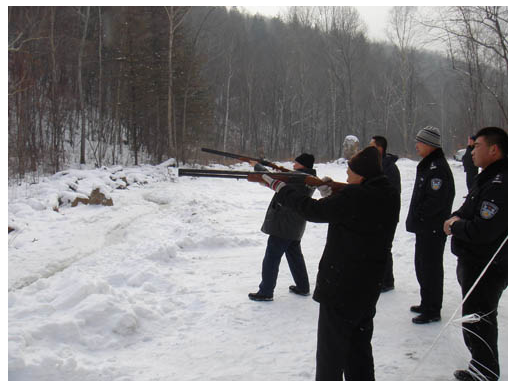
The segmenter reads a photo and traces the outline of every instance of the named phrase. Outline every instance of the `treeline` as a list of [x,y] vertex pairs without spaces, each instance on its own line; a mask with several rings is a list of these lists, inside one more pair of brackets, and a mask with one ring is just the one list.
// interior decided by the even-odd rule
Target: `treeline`
[[[391,151],[403,155],[413,155],[415,131],[428,124],[439,127],[445,138],[444,147],[448,153],[465,144],[466,136],[482,126],[495,125],[507,128],[508,88],[508,19],[506,7],[445,7],[422,16],[420,8],[393,7],[388,30],[392,42],[384,43],[370,41],[357,11],[352,7],[292,7],[284,17],[271,19],[249,15],[223,7],[9,7],[9,176],[36,171],[53,172],[73,163],[114,164],[126,162],[125,153],[131,152],[132,163],[158,162],[172,156],[181,162],[200,161],[200,147],[206,145],[220,149],[276,159],[287,159],[303,151],[313,152],[321,161],[341,157],[343,139],[347,135],[356,135],[364,146],[375,133],[388,136]],[[422,49],[425,38],[440,41],[446,55]]]

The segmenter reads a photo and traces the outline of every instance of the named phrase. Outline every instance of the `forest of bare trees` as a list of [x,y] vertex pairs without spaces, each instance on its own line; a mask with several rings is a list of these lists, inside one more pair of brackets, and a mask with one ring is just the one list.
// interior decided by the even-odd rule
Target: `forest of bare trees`
[[388,42],[376,42],[368,39],[365,25],[354,7],[291,7],[285,15],[273,19],[245,14],[233,8],[216,7],[29,7],[9,7],[8,115],[9,177],[21,177],[28,173],[53,173],[74,164],[102,165],[156,163],[172,157],[183,163],[201,160],[200,147],[205,146],[278,160],[291,158],[303,150],[313,153],[320,161],[340,158],[345,135],[356,135],[364,146],[374,134],[386,135],[390,144],[390,152],[413,158],[415,133],[427,124],[441,128],[446,153],[451,153],[465,144],[467,136],[483,126],[493,125],[508,128],[508,8],[496,6],[442,7],[393,7],[387,27]]

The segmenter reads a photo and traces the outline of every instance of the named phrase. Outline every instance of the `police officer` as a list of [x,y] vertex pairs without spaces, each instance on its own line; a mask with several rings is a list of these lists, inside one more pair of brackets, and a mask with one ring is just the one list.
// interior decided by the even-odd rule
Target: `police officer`
[[[463,337],[472,357],[467,370],[456,370],[453,375],[459,380],[498,380],[500,373],[497,342],[498,335],[497,318],[497,309],[502,292],[507,288],[508,258],[507,238],[508,234],[508,187],[507,133],[498,127],[485,127],[477,133],[472,157],[475,165],[482,168],[482,172],[478,175],[463,205],[444,224],[444,230],[447,235],[452,235],[451,250],[458,258],[457,275],[464,300],[471,288],[482,273],[481,278],[463,304],[462,312],[463,316],[476,314],[475,319],[463,323]],[[483,274],[486,264],[490,264],[487,270]]]
[[443,295],[443,281],[444,277],[443,264],[443,255],[446,239],[446,235],[443,230],[443,223],[450,216],[455,192],[454,179],[441,147],[440,131],[436,127],[428,126],[419,131],[416,137],[416,150],[423,159],[418,163],[415,183],[406,223],[406,230],[416,234],[415,251],[415,270],[420,289],[421,303],[410,307],[410,311],[420,314],[411,321],[416,324],[424,324],[440,320]]

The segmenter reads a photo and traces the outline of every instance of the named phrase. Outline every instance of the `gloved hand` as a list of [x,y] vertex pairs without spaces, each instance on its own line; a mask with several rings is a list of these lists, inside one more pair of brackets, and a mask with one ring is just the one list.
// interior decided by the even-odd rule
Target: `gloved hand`
[[269,187],[277,193],[280,190],[287,184],[279,180],[271,178],[271,177],[265,174],[261,176],[264,181],[265,186]]
[[[320,193],[322,198],[330,196],[332,193],[332,188],[328,185],[322,185],[316,188],[320,191]],[[320,179],[324,182],[329,182],[334,181],[329,177],[326,176]]]

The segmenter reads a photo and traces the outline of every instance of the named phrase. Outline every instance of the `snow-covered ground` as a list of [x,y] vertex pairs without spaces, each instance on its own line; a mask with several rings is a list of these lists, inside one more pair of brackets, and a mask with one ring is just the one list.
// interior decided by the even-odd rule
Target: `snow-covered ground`
[[[35,185],[9,188],[9,225],[15,229],[8,237],[8,340],[9,380],[314,380],[318,304],[310,298],[289,294],[288,287],[292,282],[286,261],[282,262],[273,303],[250,302],[246,294],[257,290],[267,237],[259,229],[272,194],[272,190],[241,180],[176,177],[177,170],[164,165],[90,170],[72,170],[54,175]],[[466,367],[469,355],[463,343],[458,312],[450,326],[446,324],[461,302],[461,295],[455,274],[456,259],[450,252],[450,239],[446,246],[443,321],[428,325],[413,325],[409,306],[420,302],[414,270],[414,236],[406,232],[404,225],[415,175],[416,161],[401,159],[397,163],[402,175],[402,212],[393,247],[396,290],[381,295],[377,308],[373,345],[377,380],[452,380],[454,369]],[[327,225],[309,223],[302,243],[312,288],[326,237]],[[504,291],[499,310],[499,341],[503,380],[508,379],[508,291]],[[113,207],[81,205],[72,208],[65,202],[77,194],[87,194],[98,185],[113,198]],[[327,175],[338,181],[345,181],[346,169],[343,163],[316,164],[318,176]],[[460,207],[466,191],[463,170],[460,163],[451,161],[457,191],[454,208]],[[126,190],[116,189],[124,176],[131,185]],[[240,163],[231,169],[251,170],[250,166]],[[59,207],[59,198],[66,203]]]

